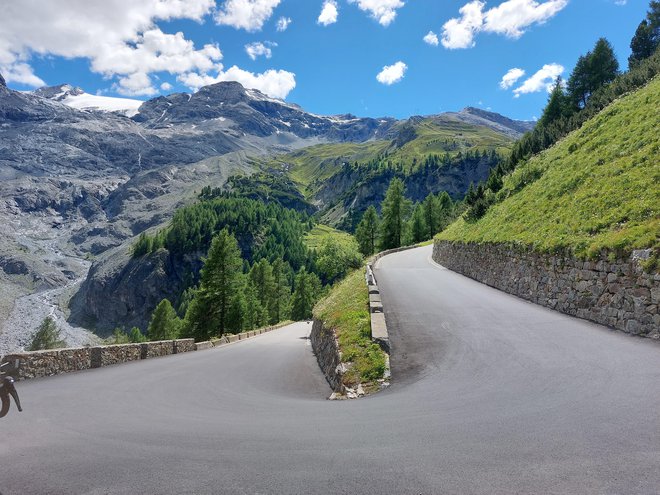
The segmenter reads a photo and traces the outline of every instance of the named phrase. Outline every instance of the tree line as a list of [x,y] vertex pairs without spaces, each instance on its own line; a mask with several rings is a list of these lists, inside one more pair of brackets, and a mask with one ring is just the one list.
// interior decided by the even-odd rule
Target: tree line
[[355,235],[361,253],[366,256],[370,256],[377,251],[390,249],[421,242],[432,239],[434,235],[446,228],[455,218],[460,209],[459,205],[455,204],[445,191],[435,195],[431,193],[421,202],[415,204],[405,197],[405,184],[400,178],[394,178],[390,183],[383,201],[380,206],[380,216],[373,204],[366,210],[356,228]]
[[629,58],[629,71],[621,73],[611,44],[604,37],[598,40],[593,49],[580,57],[567,81],[557,78],[541,117],[534,128],[515,143],[509,156],[495,167],[485,181],[468,191],[465,200],[467,221],[476,221],[484,215],[491,205],[499,201],[497,194],[503,186],[503,177],[534,155],[552,146],[562,138],[594,116],[620,96],[644,86],[660,72],[660,1],[651,1],[646,18],[641,22],[631,42],[632,53]]

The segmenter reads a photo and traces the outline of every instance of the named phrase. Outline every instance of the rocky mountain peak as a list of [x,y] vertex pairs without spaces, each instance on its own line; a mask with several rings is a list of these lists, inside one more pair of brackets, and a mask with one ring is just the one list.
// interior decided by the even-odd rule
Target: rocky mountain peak
[[222,82],[202,87],[198,92],[193,95],[194,98],[211,99],[215,101],[222,102],[229,104],[233,104],[238,103],[247,99],[247,90],[238,82],[229,81],[227,82]]
[[32,93],[43,98],[51,99],[57,101],[65,100],[68,96],[78,96],[84,94],[84,92],[81,88],[72,86],[68,84],[62,84],[54,86],[46,86],[39,88]]
[[6,87],[6,83],[4,78],[0,72],[0,87]]

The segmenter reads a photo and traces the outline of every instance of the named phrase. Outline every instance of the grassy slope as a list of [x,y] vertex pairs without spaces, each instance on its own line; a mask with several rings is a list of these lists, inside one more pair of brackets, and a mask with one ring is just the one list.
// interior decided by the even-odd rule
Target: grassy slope
[[323,224],[318,224],[304,237],[304,242],[307,248],[312,249],[319,249],[327,238],[334,238],[339,244],[354,244],[355,240],[353,236],[345,232],[343,232]]
[[593,256],[603,249],[626,253],[635,248],[659,247],[660,216],[660,79],[656,78],[646,87],[617,101],[552,148],[535,157],[507,177],[501,195],[508,198],[491,208],[483,218],[474,224],[459,220],[436,238],[447,240],[490,242],[514,242],[532,246],[541,251],[569,248],[578,256]]
[[421,160],[430,154],[443,154],[448,151],[452,155],[475,148],[481,150],[494,148],[502,152],[509,149],[512,143],[509,138],[489,128],[476,126],[464,123],[450,116],[443,116],[434,118],[426,118],[414,125],[417,133],[416,138],[400,147],[393,147],[391,140],[376,140],[363,143],[343,143],[323,144],[310,147],[275,158],[268,167],[279,169],[284,165],[288,168],[290,177],[301,186],[301,190],[308,198],[314,191],[307,187],[315,181],[321,181],[330,177],[339,170],[344,162],[367,162],[385,154],[394,163],[401,162],[410,167],[414,159]]
[[372,383],[383,376],[385,369],[385,355],[378,345],[372,342],[371,337],[368,288],[366,287],[363,269],[359,269],[350,274],[333,288],[329,295],[318,303],[314,309],[314,317],[324,322],[325,327],[334,329],[342,352],[342,361],[354,363],[344,376],[344,385],[353,386],[359,383]]
[[[447,152],[454,156],[458,151],[463,151],[475,149],[484,150],[494,149],[503,152],[511,148],[511,139],[487,127],[478,127],[462,122],[451,116],[441,116],[433,118],[425,118],[416,127],[417,135],[415,139],[393,151],[390,157],[393,162],[400,161],[407,165],[411,164],[413,159],[422,159],[430,154],[437,154],[442,155]],[[447,148],[447,141],[456,143],[457,149]]]

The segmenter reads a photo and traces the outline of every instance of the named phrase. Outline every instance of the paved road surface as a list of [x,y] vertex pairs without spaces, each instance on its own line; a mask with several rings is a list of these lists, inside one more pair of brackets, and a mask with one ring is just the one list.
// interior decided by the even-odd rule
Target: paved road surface
[[382,258],[377,271],[392,335],[394,385],[388,390],[365,400],[334,402],[324,400],[329,391],[317,367],[306,339],[311,325],[302,323],[243,342],[208,351],[146,361],[18,384],[26,412],[12,412],[0,422],[0,494],[220,494],[660,494],[660,345],[612,331],[532,305],[435,266],[429,260],[430,248],[424,248]]

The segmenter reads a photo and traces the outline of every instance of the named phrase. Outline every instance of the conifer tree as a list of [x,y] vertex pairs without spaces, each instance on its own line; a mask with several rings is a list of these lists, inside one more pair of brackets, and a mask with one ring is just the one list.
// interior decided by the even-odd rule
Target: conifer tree
[[382,214],[380,244],[380,248],[384,250],[401,247],[403,236],[406,218],[410,207],[410,202],[404,198],[404,183],[398,178],[394,178],[390,183],[381,207]]
[[425,199],[422,205],[424,213],[424,218],[426,226],[426,236],[429,240],[440,231],[440,204],[437,196],[431,193]]
[[[172,340],[178,338],[181,326],[181,321],[178,317],[173,307],[168,299],[163,299],[157,306],[152,314],[151,320],[147,331],[147,335],[150,341],[167,340]],[[138,336],[132,334],[129,336],[133,342],[133,338]]]
[[275,324],[288,319],[290,316],[291,284],[289,278],[289,274],[291,270],[290,266],[279,257],[272,263],[272,269],[274,285],[274,289],[269,304],[269,309],[270,323]]
[[417,243],[422,242],[428,239],[427,234],[427,228],[426,223],[424,217],[424,213],[421,204],[417,204],[413,211],[413,213],[410,222],[410,231],[411,239],[412,243]]
[[258,308],[254,308],[255,316],[255,327],[267,326],[269,319],[269,308],[271,304],[271,299],[275,290],[275,282],[271,265],[266,259],[263,259],[254,264],[249,274],[251,288],[258,303]]
[[31,343],[28,348],[29,351],[45,350],[52,349],[61,348],[65,346],[65,342],[60,339],[60,334],[55,321],[51,316],[47,316],[42,322],[32,338]]
[[568,115],[569,104],[564,90],[562,78],[558,76],[555,82],[555,85],[550,95],[542,116],[539,120],[539,123],[544,126],[547,126],[558,121]]
[[615,79],[619,72],[619,64],[614,52],[612,45],[604,38],[600,38],[597,42],[592,52],[589,60],[590,78],[590,92],[592,93],[602,86],[611,82]]
[[208,254],[201,272],[200,286],[195,297],[189,306],[186,316],[186,333],[199,340],[205,340],[214,335],[221,335],[230,330],[240,328],[241,311],[235,300],[241,297],[243,287],[242,272],[243,263],[236,239],[225,228],[213,238]]
[[312,273],[308,273],[303,267],[296,277],[295,288],[292,298],[292,306],[291,315],[292,319],[298,321],[310,319],[312,316],[312,310],[319,294],[321,285],[320,281],[316,275]]
[[375,253],[377,245],[379,228],[379,221],[378,214],[374,206],[371,204],[364,214],[356,229],[355,236],[359,246],[360,252],[365,256],[370,256]]
[[439,208],[439,231],[444,230],[451,222],[453,218],[454,212],[454,203],[449,195],[446,191],[443,191],[437,196]]

